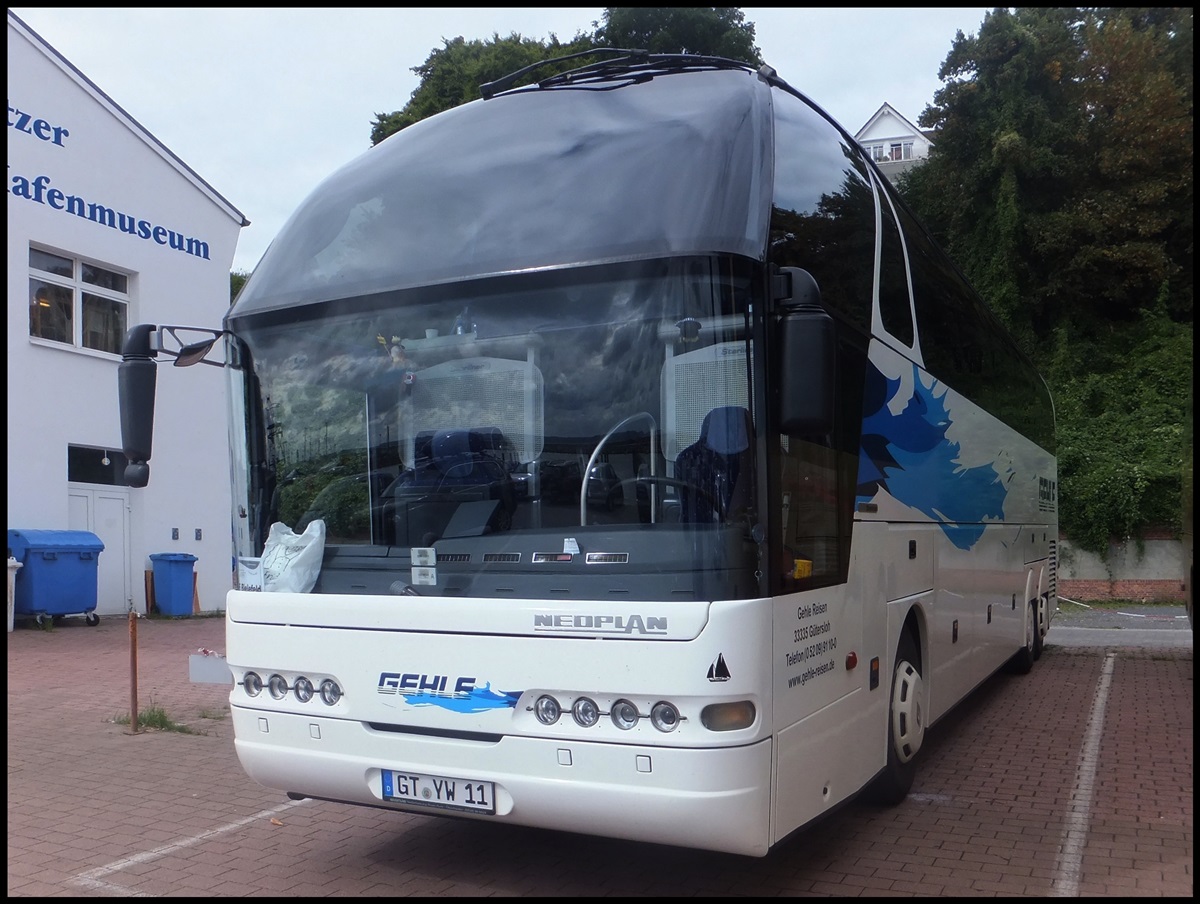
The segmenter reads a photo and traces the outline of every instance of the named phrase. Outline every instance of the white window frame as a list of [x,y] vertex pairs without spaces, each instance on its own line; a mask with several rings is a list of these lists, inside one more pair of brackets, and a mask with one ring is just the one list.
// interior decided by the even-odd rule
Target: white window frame
[[[34,330],[32,314],[28,328],[31,341],[107,356],[119,356],[121,342],[128,326],[133,274],[118,267],[59,250],[40,246],[31,243],[29,247],[28,272],[31,309],[40,304],[47,307],[47,299],[40,297],[34,281],[70,292],[70,310],[71,324],[69,341],[38,335]],[[91,298],[112,304],[120,315],[120,321],[115,328],[86,331],[87,321],[95,316],[86,302]],[[40,269],[32,262],[33,252],[53,256],[71,264],[71,276]],[[103,286],[85,279],[85,268],[93,268],[124,280],[124,291]],[[99,332],[102,338],[107,332],[115,347],[110,349],[85,344],[92,340],[88,332]]]

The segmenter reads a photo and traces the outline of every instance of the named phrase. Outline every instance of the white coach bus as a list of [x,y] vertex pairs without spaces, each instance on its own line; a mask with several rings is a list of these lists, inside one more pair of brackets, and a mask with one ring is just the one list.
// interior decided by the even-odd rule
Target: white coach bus
[[[405,128],[332,175],[294,212],[216,331],[141,324],[128,333],[120,377],[129,483],[147,482],[156,361],[220,363],[230,376],[234,557],[247,584],[228,593],[226,617],[236,751],[249,777],[291,796],[755,855],[861,793],[895,803],[909,792],[926,729],[999,668],[1031,669],[1055,609],[1057,512],[1053,406],[1044,381],[847,132],[771,70],[718,58],[619,51],[612,58],[519,87],[513,79],[482,86],[482,98]],[[305,573],[283,580],[271,535],[311,539]]]

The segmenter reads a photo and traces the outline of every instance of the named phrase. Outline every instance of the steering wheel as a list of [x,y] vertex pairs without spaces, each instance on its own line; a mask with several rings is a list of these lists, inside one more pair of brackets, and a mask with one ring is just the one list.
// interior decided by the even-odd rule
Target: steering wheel
[[660,475],[642,475],[642,476],[621,481],[622,486],[629,483],[652,486],[662,486],[671,487],[699,495],[718,513],[719,520],[724,521],[726,514],[725,507],[721,500],[708,489],[677,478]]
[[623,419],[607,431],[597,444],[592,453],[583,472],[580,490],[580,526],[587,526],[587,497],[588,481],[594,466],[606,442],[619,430],[632,421],[644,418],[650,420],[650,447],[649,451],[652,457],[656,449],[657,423],[654,417],[649,412],[643,411],[629,416]]

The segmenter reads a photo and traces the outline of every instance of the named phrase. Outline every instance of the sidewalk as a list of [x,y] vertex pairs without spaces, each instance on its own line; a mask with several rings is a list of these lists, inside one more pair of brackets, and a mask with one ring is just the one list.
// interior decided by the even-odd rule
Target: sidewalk
[[[51,689],[46,687],[47,674],[61,693],[56,700],[64,709],[58,720],[67,712],[80,718],[79,729],[90,728],[93,723],[113,729],[112,717],[129,717],[134,659],[131,653],[132,629],[126,616],[105,616],[96,627],[86,625],[83,618],[67,617],[61,625],[38,628],[19,619],[13,633],[9,635],[8,717],[10,729],[22,719],[40,720],[47,715],[37,699]],[[188,656],[203,649],[225,653],[225,622],[223,616],[179,619],[141,618],[136,619],[138,709],[161,706],[178,722],[219,734],[222,726],[208,714],[228,713],[228,688],[207,684],[194,684],[189,680]],[[21,669],[13,670],[13,650],[19,648]],[[114,727],[128,733],[129,724]]]
[[190,683],[187,658],[202,648],[224,652],[223,618],[138,619],[138,708],[161,707],[169,719],[200,733],[130,732],[129,715],[131,666],[129,621],[117,616],[90,628],[78,617],[48,631],[19,626],[8,639],[8,896],[402,897],[429,896],[865,896],[1191,896],[1194,887],[1192,647],[1143,648],[1128,644],[1132,631],[1089,631],[1109,642],[1069,649],[1051,642],[1029,676],[996,675],[928,734],[913,793],[898,807],[882,809],[851,803],[758,859],[322,802],[295,802],[250,780],[237,761],[228,714],[228,686]]

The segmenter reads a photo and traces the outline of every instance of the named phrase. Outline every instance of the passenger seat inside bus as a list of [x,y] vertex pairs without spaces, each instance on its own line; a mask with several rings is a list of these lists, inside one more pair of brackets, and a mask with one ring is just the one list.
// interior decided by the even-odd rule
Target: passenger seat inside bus
[[711,410],[704,418],[698,440],[680,452],[676,460],[676,477],[685,484],[681,489],[681,523],[732,523],[749,507],[752,496],[753,470],[753,428],[749,411],[742,406],[721,406]]

